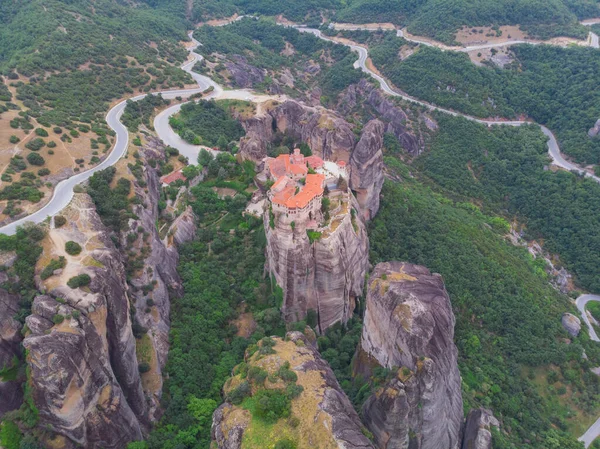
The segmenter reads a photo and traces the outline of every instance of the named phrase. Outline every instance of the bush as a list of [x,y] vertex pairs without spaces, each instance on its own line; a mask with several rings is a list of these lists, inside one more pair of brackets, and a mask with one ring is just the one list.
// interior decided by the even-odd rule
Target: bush
[[138,369],[141,374],[142,372],[142,374],[147,372],[150,371],[150,367],[149,363],[145,362],[143,362],[138,365]]
[[75,289],[81,287],[86,286],[90,284],[91,280],[90,276],[86,274],[80,274],[82,275],[75,276],[71,278],[67,281],[67,284],[70,288]]
[[36,153],[29,153],[27,156],[27,161],[32,165],[39,166],[44,165],[45,161],[43,157],[40,155]]
[[[50,148],[55,148],[57,145],[55,141],[49,141],[47,145],[49,149]],[[54,153],[50,153],[50,152],[49,150],[49,154],[52,154]]]
[[40,274],[41,279],[44,280],[52,276],[55,270],[64,268],[66,264],[66,260],[62,255],[57,259],[52,259],[48,265],[44,268]]
[[59,324],[63,322],[65,318],[63,315],[59,314],[55,314],[52,319],[53,323],[55,324]]
[[14,135],[11,135],[9,139],[10,143],[15,144],[19,142],[20,140],[20,138]]
[[73,241],[67,241],[65,245],[65,251],[70,255],[77,255],[81,253],[82,249],[82,247],[77,243]]
[[54,218],[54,224],[56,228],[59,228],[66,224],[67,221],[65,217],[61,215],[56,215]]
[[248,380],[260,385],[262,385],[267,377],[268,375],[267,371],[261,368],[256,366],[253,366],[248,369],[248,373],[247,376]]
[[281,418],[287,418],[290,414],[291,402],[286,394],[276,390],[262,390],[253,396],[254,409],[252,414],[267,423],[275,423]]
[[46,176],[50,174],[50,170],[48,168],[44,168],[37,171],[39,177],[40,176]]
[[251,393],[251,389],[249,383],[246,381],[244,381],[236,388],[229,393],[227,397],[227,400],[235,405],[241,404],[243,400],[247,397],[249,397]]
[[297,447],[296,443],[293,441],[289,439],[278,440],[274,447],[274,449],[296,449]]
[[40,138],[36,138],[31,141],[25,145],[26,148],[32,151],[39,151],[45,144],[44,140]]
[[3,423],[0,429],[0,444],[6,449],[19,449],[22,435],[18,427],[13,421],[7,421]]
[[37,128],[35,129],[35,133],[37,136],[44,137],[48,137],[48,133],[45,129],[41,128]]

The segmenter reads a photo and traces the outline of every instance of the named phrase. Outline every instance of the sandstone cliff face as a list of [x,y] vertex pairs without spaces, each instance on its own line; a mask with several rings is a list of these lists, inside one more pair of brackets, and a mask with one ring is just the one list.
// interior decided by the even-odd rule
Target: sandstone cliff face
[[379,209],[380,199],[379,197],[384,180],[383,163],[383,142],[384,126],[382,122],[378,120],[371,120],[363,129],[361,137],[352,154],[350,162],[350,187],[355,192],[360,209],[364,219],[369,220],[375,216]]
[[314,154],[327,160],[348,162],[352,151],[355,145],[355,137],[350,124],[333,112],[323,108],[306,106],[295,101],[289,100],[269,111],[268,117],[256,117],[242,122],[247,134],[240,144],[240,155],[245,159],[250,159],[258,162],[267,156],[267,144],[272,139],[274,131],[290,135],[299,141],[307,142]]
[[[130,254],[133,250],[143,258],[143,267],[130,274],[130,298],[135,307],[135,321],[148,331],[138,342],[138,358],[140,363],[148,364],[149,371],[142,375],[144,392],[150,401],[150,419],[155,420],[161,417],[160,403],[163,381],[162,372],[166,363],[169,346],[170,312],[170,297],[182,294],[181,280],[177,271],[179,257],[176,246],[192,239],[195,233],[195,217],[190,208],[182,213],[173,223],[162,242],[155,224],[159,217],[158,205],[161,187],[157,170],[144,163],[144,186],[140,186],[138,181],[132,182],[137,196],[143,199],[143,204],[134,206],[133,211],[137,218],[129,221],[127,231],[121,234],[121,245]],[[164,147],[160,141],[153,139],[141,150],[144,156],[143,160],[164,158]],[[128,235],[133,234],[138,236],[134,242],[128,241]],[[139,228],[144,229],[145,235],[138,233]]]
[[[410,122],[407,115],[401,108],[397,106],[377,88],[365,79],[362,79],[359,83],[349,86],[341,97],[338,108],[343,114],[347,114],[356,108],[359,104],[363,103],[371,107],[374,113],[384,124],[385,132],[393,134],[399,141],[403,149],[412,156],[420,155],[425,148],[425,143],[422,137],[412,129]],[[436,126],[434,122],[428,117],[423,117],[425,124],[430,129]]]
[[257,162],[261,161],[267,154],[268,146],[273,137],[273,119],[271,115],[267,114],[260,116],[256,116],[241,122],[245,130],[246,134],[240,141],[240,157],[245,160],[251,160]]
[[[259,356],[257,352],[246,360],[248,367],[258,367],[267,371],[271,378],[276,377],[279,369],[285,365],[297,375],[296,384],[304,389],[297,397],[291,400],[291,418],[281,418],[275,425],[269,440],[273,441],[278,438],[292,440],[298,449],[311,449],[317,447],[324,449],[345,448],[345,449],[374,448],[371,442],[363,434],[363,426],[349,400],[340,387],[331,369],[305,336],[299,332],[289,332],[284,340],[274,338],[273,354]],[[212,435],[218,449],[242,449],[250,446],[242,443],[245,434],[256,435],[261,429],[256,427],[250,412],[227,402],[216,410],[213,416]],[[281,378],[272,383],[269,379],[262,385],[251,384],[253,395],[260,389],[283,389],[287,385]],[[225,389],[226,394],[242,383],[242,378],[238,375],[226,382]]]
[[[264,217],[267,245],[266,251],[267,255],[266,269],[275,279],[284,292],[284,298],[282,309],[286,322],[302,320],[311,309],[318,313],[318,330],[323,333],[328,327],[337,322],[346,322],[351,316],[355,306],[355,299],[361,295],[368,266],[368,256],[369,244],[365,226],[358,213],[354,219],[350,212],[338,220],[333,219],[335,230],[324,234],[311,244],[306,231],[306,223],[299,223],[292,229],[293,216],[280,215],[274,218],[274,230],[270,225],[270,212],[266,209]],[[350,195],[350,208],[359,209],[354,197]]]
[[[22,339],[21,334],[21,324],[12,317],[19,311],[19,296],[8,293],[5,289],[0,289],[0,371],[14,366],[14,360],[21,357],[20,344]],[[10,380],[4,381],[0,376],[0,419],[7,412],[19,408],[21,404],[23,395],[20,383],[16,380]],[[0,281],[4,282],[7,276],[3,273],[0,273]]]
[[453,342],[455,318],[441,276],[431,273],[425,267],[399,262],[390,262],[377,265],[370,279],[363,330],[360,344],[355,360],[355,372],[368,377],[373,367],[380,366],[396,370],[396,375],[365,402],[363,409],[365,423],[374,436],[380,448],[456,449],[460,446],[459,436],[463,418],[460,377],[457,365],[457,350]]
[[462,449],[492,449],[492,436],[490,431],[491,427],[498,427],[499,423],[490,410],[485,409],[475,409],[470,411],[467,417],[464,430]]
[[[48,279],[43,286],[49,294],[35,298],[31,314],[26,320],[29,331],[23,343],[28,352],[27,360],[31,373],[29,379],[35,404],[39,411],[40,426],[63,436],[65,448],[77,445],[92,448],[122,448],[129,441],[141,438],[144,426],[148,423],[146,399],[143,394],[136,356],[136,342],[133,336],[129,312],[130,307],[122,259],[95,211],[91,198],[84,194],[77,194],[69,207],[62,212],[68,223],[60,229],[51,229],[48,237],[54,248],[54,256],[63,255],[68,261],[62,273]],[[84,273],[92,278],[88,288],[71,289],[65,285],[69,278]],[[78,256],[68,255],[64,250],[64,243],[70,240],[78,242],[84,249]]]

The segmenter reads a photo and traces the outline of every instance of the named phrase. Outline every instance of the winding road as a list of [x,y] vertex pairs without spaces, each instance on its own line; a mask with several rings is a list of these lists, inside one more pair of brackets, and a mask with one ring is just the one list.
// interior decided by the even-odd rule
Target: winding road
[[[69,204],[74,194],[74,187],[90,178],[94,173],[113,165],[126,153],[129,142],[128,130],[120,121],[128,100],[123,100],[111,109],[106,116],[106,122],[115,133],[115,140],[113,150],[100,164],[86,171],[75,175],[58,183],[49,202],[36,212],[0,228],[0,233],[14,235],[17,227],[27,222],[39,223],[56,214]],[[378,81],[382,90],[388,94],[415,103],[428,109],[466,118],[466,119],[489,126],[518,126],[535,123],[531,121],[511,121],[492,119],[481,119],[441,107],[422,101],[392,87],[386,80],[367,66],[368,50],[363,46],[337,41],[323,35],[321,31],[300,25],[282,25],[295,27],[299,32],[306,32],[328,41],[347,46],[358,54],[358,59],[354,65]],[[193,50],[202,45],[190,35],[193,44],[189,49],[191,58],[180,67],[190,74],[197,84],[197,88],[156,92],[150,94],[160,94],[167,99],[182,97],[186,98],[212,87],[214,89],[203,99],[235,99],[258,102],[270,99],[283,100],[284,96],[259,95],[249,90],[227,90],[208,77],[192,71],[194,65],[204,58]],[[169,125],[169,118],[180,110],[182,104],[177,104],[166,109],[157,115],[154,121],[154,128],[164,143],[174,147],[192,163],[196,162],[199,151],[204,147],[189,144],[179,137]],[[561,154],[557,140],[551,131],[544,126],[538,124],[543,132],[548,138],[548,153],[554,165],[583,174],[600,183],[600,178],[586,171],[579,166],[566,160]],[[398,36],[419,44],[438,47],[444,50],[468,52],[474,50],[520,44],[538,44],[538,42],[516,40],[468,47],[449,47],[426,40],[421,40],[413,36],[407,37],[402,30],[398,30]],[[600,341],[585,312],[585,305],[590,301],[600,301],[600,295],[585,294],[577,298],[576,304],[588,329],[592,340]],[[579,439],[588,447],[600,434],[600,417]],[[599,49],[599,39],[595,33],[590,32],[588,40],[591,47]],[[143,94],[130,99],[135,102],[142,99],[148,94]],[[586,21],[583,25],[593,25],[597,21]],[[234,20],[240,20],[242,16]]]

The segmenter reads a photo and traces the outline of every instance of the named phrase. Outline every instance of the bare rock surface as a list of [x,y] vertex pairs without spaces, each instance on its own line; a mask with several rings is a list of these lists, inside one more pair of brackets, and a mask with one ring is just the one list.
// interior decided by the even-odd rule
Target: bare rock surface
[[[359,83],[349,86],[341,97],[338,108],[343,114],[348,114],[360,104],[364,103],[371,107],[378,119],[384,122],[385,132],[393,134],[398,140],[405,151],[409,154],[414,156],[422,153],[425,148],[425,144],[422,138],[412,130],[407,114],[402,109],[394,104],[392,100],[385,96],[382,91],[363,78]],[[432,118],[426,117],[426,124],[429,128],[433,123]]]
[[491,427],[498,427],[499,423],[490,410],[481,408],[471,410],[467,417],[464,430],[462,449],[492,449],[492,436],[490,431]]
[[355,192],[360,209],[364,219],[369,220],[373,218],[377,213],[379,209],[380,200],[379,196],[384,182],[383,150],[383,144],[384,124],[378,120],[372,120],[365,125],[362,132],[361,137],[352,154],[350,162],[350,187]]
[[[248,367],[258,367],[267,371],[270,376],[276,377],[278,370],[287,365],[297,376],[296,384],[303,387],[302,392],[291,401],[291,414],[295,421],[295,425],[290,425],[291,419],[281,419],[275,424],[277,431],[272,437],[285,436],[295,442],[298,449],[321,448],[374,449],[373,445],[363,432],[363,425],[348,398],[339,385],[332,370],[306,337],[301,332],[289,332],[284,340],[274,337],[273,353],[266,355],[256,353],[246,360]],[[254,433],[255,420],[248,411],[227,402],[216,410],[213,416],[212,435],[218,449],[244,449],[243,438],[245,433]],[[243,381],[238,375],[229,380],[224,387],[226,395]],[[265,382],[264,389],[279,389],[284,386],[282,380],[275,382]],[[255,392],[257,387],[253,386]]]
[[273,137],[273,118],[268,114],[252,117],[241,122],[245,130],[246,134],[240,141],[240,155],[243,159],[257,162],[266,157],[268,147]]
[[[13,318],[19,310],[19,295],[11,294],[4,289],[0,289],[0,370],[7,369],[14,366],[14,362],[18,362],[19,357],[21,356],[20,345],[22,339],[21,332],[21,325],[17,320]],[[21,384],[18,380],[4,381],[0,379],[0,419],[7,412],[19,408],[22,402],[23,396]]]
[[[136,195],[143,200],[143,204],[135,205],[133,210],[137,219],[130,220],[127,231],[121,233],[121,247],[137,253],[143,260],[143,268],[130,274],[130,296],[136,310],[135,321],[149,332],[142,338],[147,344],[147,351],[143,361],[149,365],[149,371],[145,373],[144,392],[150,403],[150,416],[153,421],[159,419],[161,414],[160,403],[163,381],[162,373],[166,362],[169,348],[170,310],[170,296],[180,296],[183,291],[177,268],[179,257],[176,247],[194,238],[196,228],[195,217],[191,209],[187,209],[178,216],[171,225],[163,242],[155,225],[159,218],[160,182],[158,172],[145,161],[152,159],[164,160],[164,145],[157,139],[151,139],[142,149],[144,157],[143,173],[144,185],[134,180],[133,185]],[[130,242],[127,236],[131,234],[137,235],[136,241]],[[143,235],[137,230],[143,229]]]
[[[269,210],[265,210],[264,220],[267,242],[267,254],[266,269],[275,279],[284,292],[282,311],[287,322],[304,319],[309,310],[317,311],[318,318],[318,328],[321,333],[336,322],[346,322],[352,316],[356,298],[362,294],[365,275],[368,269],[368,257],[369,243],[364,223],[357,213],[356,219],[348,212],[340,222],[336,229],[311,243],[306,232],[306,223],[298,222],[293,230],[291,223],[294,219],[283,214],[275,220],[275,227],[271,229]],[[358,211],[358,205],[351,194],[351,207]]]
[[588,131],[588,136],[591,137],[595,137],[600,134],[600,119],[598,119],[595,123],[593,127]]
[[565,329],[571,336],[576,337],[578,336],[581,329],[581,322],[579,318],[574,315],[570,313],[564,313],[561,320],[562,324]]
[[[32,313],[26,320],[29,331],[23,343],[28,352],[27,362],[31,372],[31,387],[34,402],[39,411],[40,426],[64,437],[66,446],[79,445],[91,448],[123,448],[129,440],[141,439],[143,430],[148,424],[148,406],[143,393],[136,355],[136,342],[132,331],[129,300],[123,261],[96,212],[91,199],[85,194],[77,194],[69,207],[63,211],[68,224],[59,229],[50,229],[49,238],[57,254],[68,258],[66,267],[60,275],[49,278],[43,286],[50,294],[36,297],[32,307]],[[90,287],[73,289],[65,285],[69,277],[86,273],[91,279]],[[77,241],[84,248],[80,255],[74,256],[64,253],[64,241]]]
[[249,64],[245,56],[237,55],[233,55],[232,60],[225,63],[225,66],[231,75],[236,86],[243,88],[251,88],[255,85],[264,82],[265,71]]
[[400,262],[379,263],[370,277],[363,330],[354,365],[354,373],[369,377],[375,367],[380,366],[396,371],[396,375],[368,398],[363,407],[365,423],[374,436],[379,448],[455,449],[460,446],[460,433],[463,417],[460,376],[457,365],[457,350],[453,341],[455,320],[444,284],[440,275],[432,274],[426,267]]

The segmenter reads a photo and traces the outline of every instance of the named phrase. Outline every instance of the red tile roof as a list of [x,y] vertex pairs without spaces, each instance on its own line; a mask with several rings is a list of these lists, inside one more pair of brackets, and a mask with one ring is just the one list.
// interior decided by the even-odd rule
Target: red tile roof
[[323,166],[324,162],[320,157],[316,156],[313,155],[305,158],[306,163],[313,169],[320,168]]
[[177,170],[177,171],[171,173],[160,178],[161,182],[164,184],[170,184],[178,180],[186,181],[187,178],[184,176],[181,170]]

